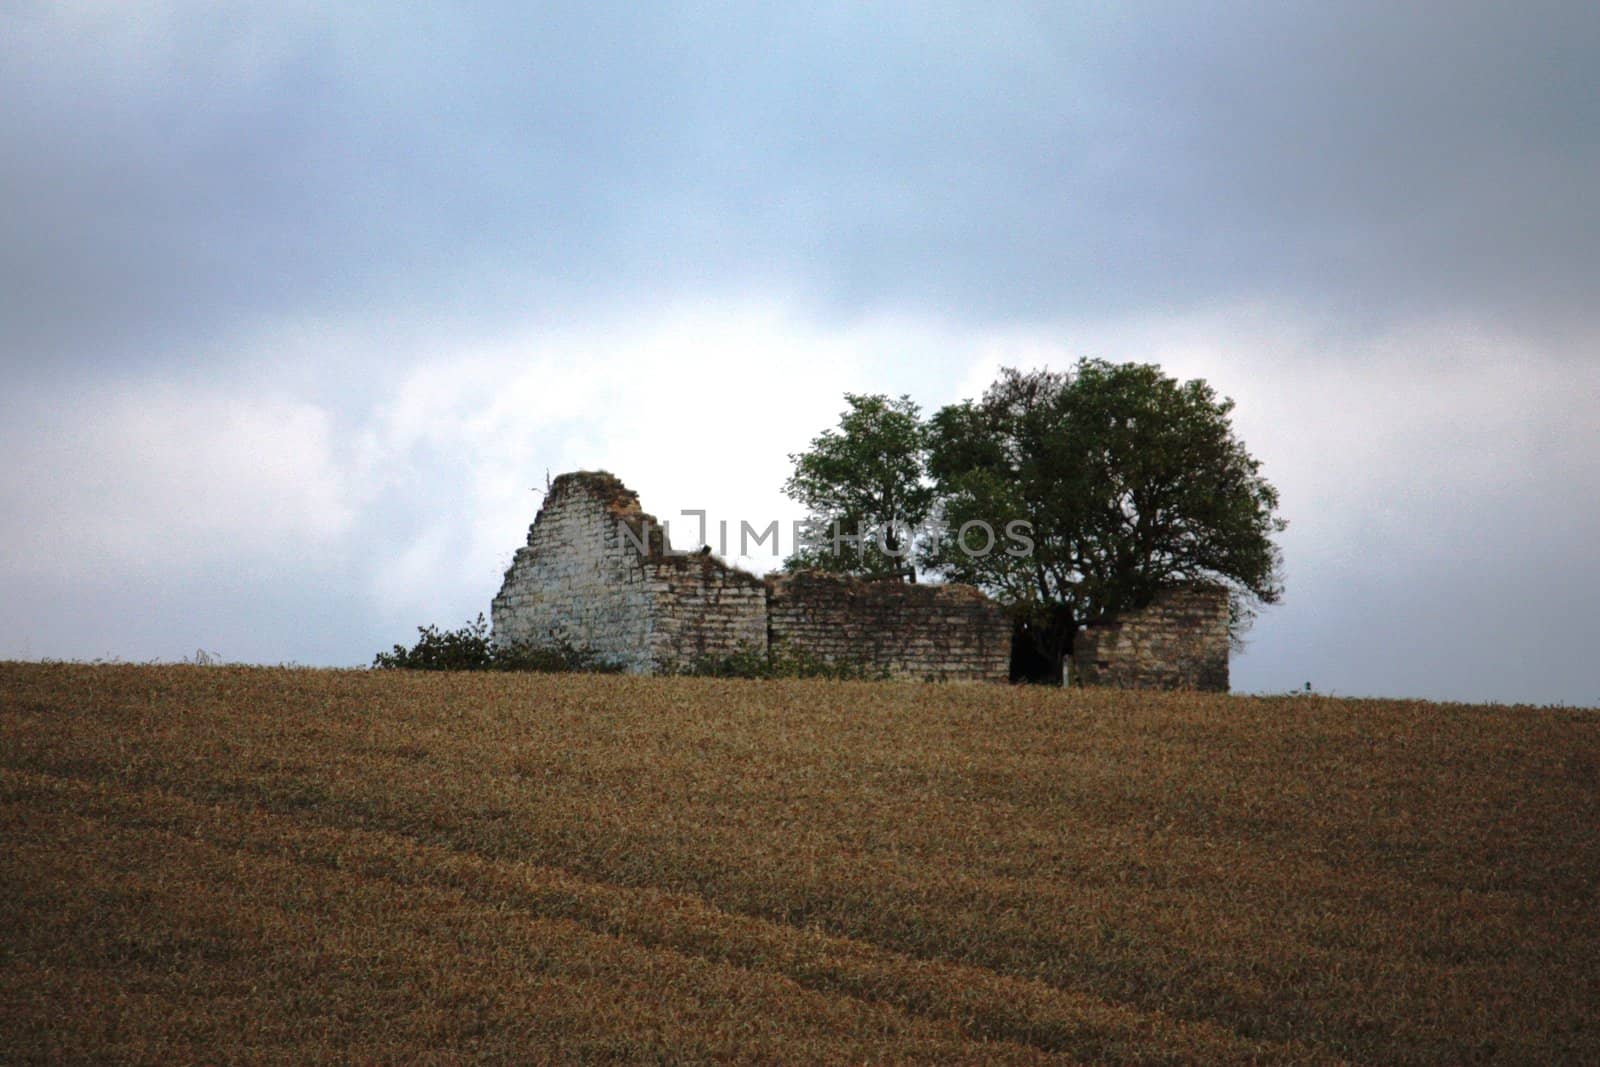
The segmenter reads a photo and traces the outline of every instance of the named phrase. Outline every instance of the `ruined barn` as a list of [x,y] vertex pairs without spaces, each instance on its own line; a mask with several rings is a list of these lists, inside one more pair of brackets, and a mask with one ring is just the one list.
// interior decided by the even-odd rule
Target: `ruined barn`
[[[1013,623],[1008,609],[970,586],[873,581],[809,571],[757,577],[705,551],[674,550],[665,527],[641,508],[637,495],[609,472],[564,473],[552,482],[524,545],[518,549],[491,608],[495,641],[581,649],[644,675],[709,658],[769,649],[861,668],[869,673],[919,680],[1003,682],[1011,678]],[[1145,610],[1078,635],[1071,674],[1086,685],[1227,690],[1227,595],[1205,586],[1167,590]]]

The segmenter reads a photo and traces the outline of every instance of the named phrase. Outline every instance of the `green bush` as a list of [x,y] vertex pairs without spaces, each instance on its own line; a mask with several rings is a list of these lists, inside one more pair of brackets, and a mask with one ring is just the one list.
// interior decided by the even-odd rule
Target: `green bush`
[[565,642],[550,646],[537,646],[527,643],[497,644],[491,639],[487,622],[481,612],[475,620],[454,631],[441,631],[434,625],[418,627],[419,639],[411,649],[397,644],[390,653],[377,653],[373,665],[375,669],[446,670],[455,671],[478,670],[615,673],[622,668],[589,651],[575,648]]

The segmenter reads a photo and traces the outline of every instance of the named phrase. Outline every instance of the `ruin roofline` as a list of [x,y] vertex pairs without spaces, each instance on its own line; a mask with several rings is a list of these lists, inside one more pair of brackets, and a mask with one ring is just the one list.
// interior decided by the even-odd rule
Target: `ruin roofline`
[[736,579],[760,586],[762,577],[726,561],[715,553],[673,549],[668,540],[666,526],[651,513],[642,510],[638,494],[608,470],[580,470],[561,474],[552,480],[545,498],[546,506],[573,493],[583,493],[601,504],[609,516],[626,525],[632,533],[634,543],[647,546],[640,556],[653,564],[684,568],[692,566],[718,570]]

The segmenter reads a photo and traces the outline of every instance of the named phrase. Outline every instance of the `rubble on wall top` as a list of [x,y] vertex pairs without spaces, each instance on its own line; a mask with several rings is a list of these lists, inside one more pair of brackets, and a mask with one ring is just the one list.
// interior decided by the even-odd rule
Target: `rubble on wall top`
[[604,504],[609,511],[620,514],[639,513],[639,502],[637,494],[631,490],[618,478],[609,472],[601,470],[593,471],[581,470],[560,474],[552,480],[546,500],[562,496],[574,490],[580,490]]
[[652,514],[642,510],[638,495],[611,472],[582,470],[560,474],[552,480],[546,498],[546,505],[573,492],[581,492],[600,503],[610,516],[626,524],[633,534],[635,542],[646,544],[644,557],[652,562],[684,569],[697,566],[706,570],[716,570],[759,587],[761,578],[706,551],[675,552],[668,543],[665,526]]
[[897,587],[908,596],[925,596],[951,599],[988,601],[989,597],[976,587],[962,583],[911,583],[889,578],[876,579],[812,569],[769,574],[764,582],[776,591],[789,584],[824,583],[833,584],[848,592],[864,593],[873,592],[882,595],[886,591]]

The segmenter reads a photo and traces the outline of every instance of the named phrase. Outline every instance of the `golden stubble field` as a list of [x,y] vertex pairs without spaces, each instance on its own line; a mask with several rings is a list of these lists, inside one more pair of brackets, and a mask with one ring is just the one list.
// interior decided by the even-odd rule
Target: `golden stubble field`
[[1593,711],[893,684],[341,671],[217,667],[0,664],[0,1061],[188,1062],[736,1061],[741,1062],[1600,1062],[1600,714]]

